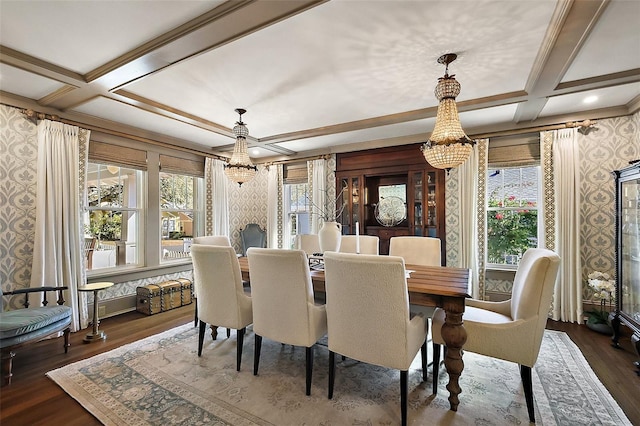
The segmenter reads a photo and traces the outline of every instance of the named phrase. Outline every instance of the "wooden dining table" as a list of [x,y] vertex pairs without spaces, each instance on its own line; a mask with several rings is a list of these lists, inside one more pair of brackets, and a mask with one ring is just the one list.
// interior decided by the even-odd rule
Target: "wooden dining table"
[[[408,273],[407,283],[410,303],[417,305],[442,307],[446,314],[445,323],[440,331],[447,348],[444,362],[449,378],[447,389],[449,393],[450,410],[456,411],[459,404],[458,395],[462,392],[459,383],[459,378],[463,370],[462,349],[467,337],[462,318],[465,308],[465,299],[470,297],[471,288],[470,269],[451,267],[435,267],[407,264],[405,266]],[[325,292],[325,275],[323,270],[319,268],[312,268],[310,272],[315,292]],[[248,258],[244,257],[238,259],[243,278],[250,282]]]

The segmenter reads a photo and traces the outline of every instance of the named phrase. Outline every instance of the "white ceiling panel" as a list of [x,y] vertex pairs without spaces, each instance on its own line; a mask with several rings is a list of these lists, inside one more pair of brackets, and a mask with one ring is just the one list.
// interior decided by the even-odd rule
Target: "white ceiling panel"
[[26,52],[35,57],[78,73],[84,74],[183,23],[198,16],[222,2],[223,1],[194,1],[190,0],[174,1],[91,1],[49,0],[43,1],[1,0],[0,12],[12,19],[3,19],[0,28],[0,38],[2,45],[20,51]]
[[[630,84],[566,95],[557,96],[550,98],[541,113],[540,117],[552,116],[561,114],[568,110],[575,112],[611,107],[619,105],[625,105],[634,98],[640,95],[640,83],[632,83]],[[598,99],[590,103],[585,103],[584,100],[594,96]]]
[[613,0],[606,8],[602,17],[591,33],[570,67],[561,81],[570,81],[628,70],[640,68],[640,1],[634,0]]
[[105,98],[97,98],[75,108],[74,111],[94,116],[125,124],[156,133],[164,134],[187,141],[208,147],[215,147],[224,145],[233,144],[234,140],[231,138],[219,135],[197,127],[134,107],[120,102]]
[[[224,124],[236,120],[232,108],[241,107],[249,110],[246,117],[252,135],[258,138],[429,107],[437,104],[433,90],[445,67],[435,62],[442,53],[456,51],[460,58],[449,67],[463,85],[460,100],[522,90],[555,6],[553,2],[466,1],[448,2],[401,2],[393,1],[371,2],[331,1],[197,57],[166,69],[127,86],[127,90],[152,100],[207,119],[224,117]],[[526,14],[526,19],[513,19]]]
[[8,90],[18,95],[37,100],[63,87],[63,83],[4,64],[0,62],[0,90]]

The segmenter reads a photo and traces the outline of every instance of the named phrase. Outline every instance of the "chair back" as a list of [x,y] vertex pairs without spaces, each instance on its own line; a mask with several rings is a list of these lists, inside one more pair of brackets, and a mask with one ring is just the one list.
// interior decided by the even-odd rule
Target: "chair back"
[[315,305],[313,291],[308,262],[306,255],[302,250],[292,250],[257,248],[250,248],[247,253],[249,265],[252,297],[254,322],[253,329],[256,334],[272,340],[296,346],[303,346],[310,347],[318,340],[317,330],[326,331],[326,319],[323,324],[319,317],[315,319],[310,312]]
[[193,238],[193,243],[196,244],[210,245],[223,246],[231,246],[231,244],[228,236],[220,235],[216,235],[214,236],[202,236]]
[[426,266],[441,266],[441,243],[440,239],[431,237],[407,236],[399,236],[390,238],[389,256],[399,256],[403,258],[406,264],[410,264]]
[[311,255],[315,253],[321,253],[319,242],[318,234],[296,234],[295,245],[296,249],[304,251],[307,255]]
[[[393,368],[404,369],[407,358],[413,359],[415,353],[409,354],[407,340],[410,318],[408,293],[403,259],[400,257],[328,252],[324,253],[327,320],[329,349],[350,358],[369,363]],[[416,344],[418,348],[424,340],[424,333],[421,341]]]
[[256,247],[261,248],[266,247],[267,239],[267,235],[265,230],[261,229],[259,225],[254,223],[249,223],[245,228],[240,231],[243,251],[243,255],[246,256],[247,254],[247,250],[252,247]]
[[84,247],[83,247],[86,260],[86,265],[87,269],[92,269],[92,261],[94,250],[95,250],[96,242],[97,241],[95,237],[85,237],[84,240]]
[[356,253],[357,243],[359,237],[359,254],[364,254],[379,255],[379,237],[377,236],[362,235],[358,236],[352,235],[342,235],[339,252],[344,253]]
[[197,300],[198,318],[207,323],[237,329],[243,328],[246,324],[246,309],[251,310],[251,298],[244,293],[240,268],[236,254],[233,248],[229,246],[221,246],[193,244],[191,248],[193,264],[195,291],[198,295]]

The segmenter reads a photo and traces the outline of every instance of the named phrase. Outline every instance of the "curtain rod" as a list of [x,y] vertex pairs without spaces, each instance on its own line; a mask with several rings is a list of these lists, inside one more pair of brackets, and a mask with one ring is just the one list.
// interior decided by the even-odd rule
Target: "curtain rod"
[[195,149],[182,147],[158,141],[144,137],[137,136],[122,132],[88,124],[62,118],[59,115],[43,113],[29,108],[23,108],[8,104],[2,102],[2,105],[18,109],[25,117],[28,120],[37,125],[37,120],[41,120],[46,119],[85,128],[89,130],[102,132],[111,135],[131,139],[136,141],[179,151],[210,157],[224,161],[230,160],[226,157]]
[[594,126],[598,122],[595,120],[586,119],[582,121],[569,122],[558,124],[538,126],[525,128],[483,133],[484,134],[476,134],[472,135],[474,139],[480,139],[503,136],[519,135],[522,134],[554,130],[579,127],[581,131],[586,131]]
[[263,164],[267,167],[271,165],[285,164],[299,162],[314,160],[319,159],[323,159],[327,160],[331,158],[333,154],[321,154],[323,155],[318,155],[291,159],[274,161],[262,163],[258,164]]

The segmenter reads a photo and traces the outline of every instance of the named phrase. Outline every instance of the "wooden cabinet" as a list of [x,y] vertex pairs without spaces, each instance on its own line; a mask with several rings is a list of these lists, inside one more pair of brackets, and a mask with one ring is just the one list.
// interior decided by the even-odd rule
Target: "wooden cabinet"
[[[442,259],[446,259],[445,228],[445,172],[431,167],[425,160],[420,150],[420,144],[392,147],[341,154],[337,154],[336,183],[337,190],[342,192],[337,204],[346,206],[338,220],[342,225],[343,234],[355,234],[355,223],[359,224],[359,232],[364,235],[377,235],[380,239],[380,254],[388,254],[390,238],[394,236],[428,236],[440,238],[442,247]],[[393,226],[385,226],[376,219],[376,208],[384,194],[402,198],[405,208],[405,217]]]
[[[636,352],[640,357],[640,163],[636,162],[633,166],[614,172],[616,180],[616,310],[612,323],[614,330],[613,343],[617,348],[619,339],[619,328],[621,323],[625,324],[633,331],[632,342]],[[640,376],[640,361],[636,361],[635,365],[637,369],[636,373]]]

